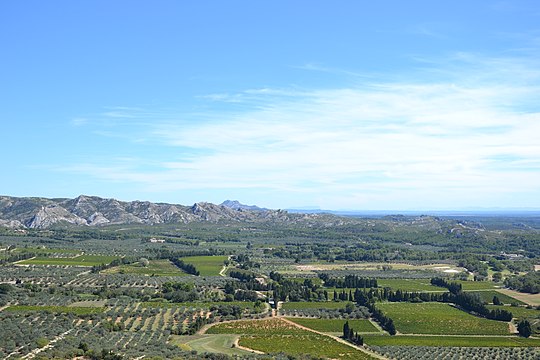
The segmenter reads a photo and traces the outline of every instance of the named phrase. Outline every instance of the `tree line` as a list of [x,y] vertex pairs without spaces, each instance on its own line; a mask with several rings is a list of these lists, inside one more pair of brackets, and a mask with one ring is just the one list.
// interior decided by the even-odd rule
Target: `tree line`
[[356,275],[347,275],[343,278],[337,277],[330,277],[330,275],[326,273],[319,273],[319,278],[324,281],[325,287],[344,288],[378,288],[377,279],[368,278],[364,277],[360,277]]
[[456,294],[460,292],[462,292],[462,286],[460,283],[456,282],[448,281],[443,278],[437,277],[431,279],[430,283],[435,286],[447,288],[451,293]]
[[169,260],[175,265],[179,268],[183,270],[185,272],[192,275],[198,276],[201,274],[200,273],[193,264],[187,263],[185,263],[182,259],[174,257],[171,257]]
[[362,346],[363,344],[363,337],[359,335],[357,334],[359,333],[355,332],[353,328],[349,326],[349,322],[347,321],[346,321],[343,327],[343,338],[357,345]]

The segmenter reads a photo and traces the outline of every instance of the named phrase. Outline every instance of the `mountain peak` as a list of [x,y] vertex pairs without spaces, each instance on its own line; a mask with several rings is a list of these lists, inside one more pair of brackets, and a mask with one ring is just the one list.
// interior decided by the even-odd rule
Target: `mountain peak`
[[236,210],[247,210],[264,211],[269,209],[263,208],[261,208],[255,205],[246,205],[241,203],[237,200],[226,200],[219,205],[223,206]]

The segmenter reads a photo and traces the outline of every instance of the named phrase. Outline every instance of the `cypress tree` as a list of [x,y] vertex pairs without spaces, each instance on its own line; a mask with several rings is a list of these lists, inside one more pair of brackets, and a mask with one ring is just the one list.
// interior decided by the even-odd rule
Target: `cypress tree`
[[349,331],[350,329],[348,321],[347,320],[343,326],[343,338],[347,339],[349,335]]
[[363,344],[363,337],[358,335],[357,331],[355,335],[355,340],[356,344],[362,346]]
[[532,330],[530,322],[526,320],[522,320],[518,325],[517,328],[520,336],[525,337],[527,338],[531,336],[532,332]]
[[396,334],[396,329],[392,319],[388,318],[388,320],[386,324],[387,330],[391,336]]

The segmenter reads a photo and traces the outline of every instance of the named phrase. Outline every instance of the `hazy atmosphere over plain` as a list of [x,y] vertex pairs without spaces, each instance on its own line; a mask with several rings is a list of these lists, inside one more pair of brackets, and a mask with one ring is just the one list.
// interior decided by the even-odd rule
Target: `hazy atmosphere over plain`
[[186,204],[201,201],[220,202],[228,198],[272,208],[315,206],[327,209],[394,209],[539,208],[540,190],[540,3],[536,1],[242,1],[5,1],[0,3],[0,40],[2,47],[0,82],[3,170],[0,180],[0,194],[19,196],[73,197],[82,194]]

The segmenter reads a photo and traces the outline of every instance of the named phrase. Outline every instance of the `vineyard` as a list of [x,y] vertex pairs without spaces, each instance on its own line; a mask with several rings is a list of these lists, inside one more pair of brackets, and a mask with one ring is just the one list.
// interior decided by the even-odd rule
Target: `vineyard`
[[237,321],[229,323],[218,324],[210,328],[207,332],[209,334],[237,334],[241,335],[239,342],[240,345],[248,348],[270,354],[282,351],[290,355],[308,354],[316,356],[328,358],[357,359],[373,359],[373,357],[364,352],[339,342],[329,337],[323,336],[300,328],[288,322],[278,319],[266,319],[268,320],[246,321]]
[[226,256],[191,256],[193,257],[182,258],[186,263],[194,265],[199,271],[201,276],[219,276],[224,264],[228,257]]
[[313,356],[334,359],[334,358],[363,360],[373,359],[375,358],[362,351],[350,347],[325,336],[317,335],[300,335],[282,336],[278,335],[260,336],[252,335],[241,337],[239,344],[248,348],[271,354],[280,352],[280,351],[293,355],[301,355],[308,354]]
[[317,331],[329,333],[342,333],[345,321],[348,321],[349,325],[356,331],[360,333],[377,333],[380,331],[368,320],[354,319],[350,320],[340,319],[322,319],[314,318],[316,319],[306,318],[288,318],[290,321]]
[[496,337],[486,336],[478,336],[474,337],[468,336],[412,336],[408,335],[392,336],[386,336],[365,334],[364,339],[365,343],[371,346],[404,346],[443,347],[536,347],[540,346],[540,339],[522,338],[515,336]]
[[277,318],[272,319],[268,319],[253,321],[247,320],[237,321],[226,323],[218,324],[210,328],[207,332],[209,334],[237,334],[260,335],[308,335],[311,333],[289,323]]
[[402,333],[417,334],[474,335],[510,335],[508,323],[476,317],[447,304],[435,303],[384,303],[379,306],[388,316],[394,320],[397,330]]
[[444,360],[448,359],[463,360],[475,359],[476,360],[490,360],[494,359],[499,360],[537,360],[540,356],[540,350],[537,348],[517,348],[495,347],[491,348],[487,347],[432,347],[390,346],[372,346],[371,349],[389,359],[396,360]]

